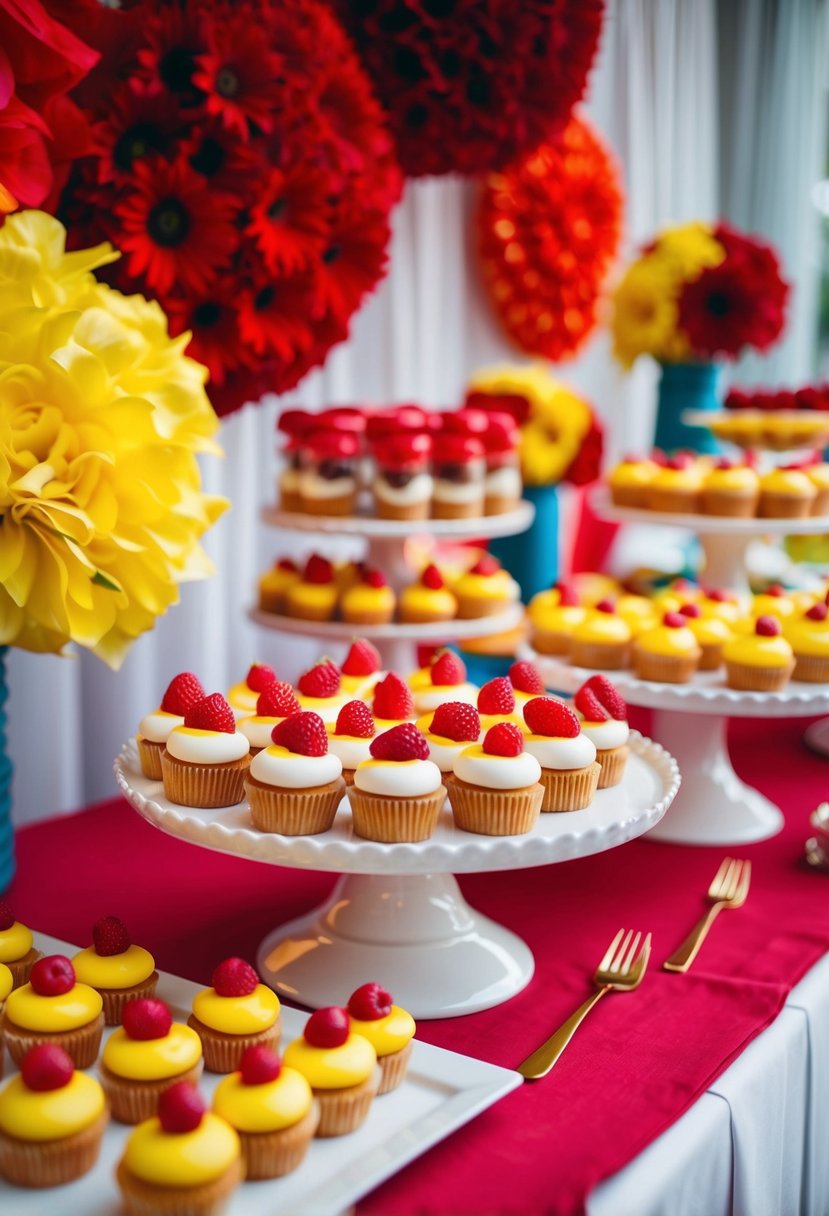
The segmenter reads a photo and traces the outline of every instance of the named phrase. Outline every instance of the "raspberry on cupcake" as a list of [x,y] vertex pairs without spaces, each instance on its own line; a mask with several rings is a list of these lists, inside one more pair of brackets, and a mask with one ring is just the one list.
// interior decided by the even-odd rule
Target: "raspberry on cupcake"
[[524,733],[513,723],[503,721],[489,727],[481,743],[465,748],[455,759],[453,774],[447,785],[455,824],[464,831],[496,836],[526,834],[535,826],[541,809],[545,791],[540,781],[541,771],[539,761],[526,751]]
[[507,721],[522,729],[524,724],[521,718],[516,715],[516,699],[514,689],[508,676],[494,678],[482,685],[477,695],[477,708],[481,717],[481,727],[483,731],[500,722]]
[[139,998],[129,1002],[124,1008],[121,1028],[111,1035],[104,1046],[100,1066],[101,1081],[114,1119],[127,1124],[135,1124],[155,1115],[161,1093],[183,1079],[197,1084],[202,1072],[202,1048],[199,1036],[191,1027],[175,1023],[166,1004],[154,998]]
[[410,719],[415,715],[415,704],[413,695],[407,684],[398,673],[392,671],[374,686],[372,701],[372,711],[377,730],[381,732]]
[[242,958],[230,957],[219,964],[213,972],[212,986],[197,993],[193,1000],[193,1011],[187,1023],[198,1035],[201,1040],[206,1069],[218,1073],[229,1073],[239,1068],[243,1053],[249,1046],[264,1045],[276,1050],[280,1035],[280,1003],[275,993],[260,982],[256,970]]
[[307,560],[300,579],[296,581],[287,589],[285,603],[286,614],[292,617],[314,621],[328,621],[334,619],[339,592],[332,563],[318,554],[312,554]]
[[70,960],[61,954],[41,957],[32,967],[29,982],[11,992],[6,1001],[0,1029],[12,1059],[19,1065],[32,1047],[42,1043],[56,1045],[68,1052],[78,1069],[89,1068],[97,1058],[104,1026],[101,995],[88,985],[76,982],[75,972]]
[[382,677],[382,664],[381,657],[376,647],[365,638],[356,638],[352,643],[341,667],[341,687],[344,694],[351,697],[365,697]]
[[340,667],[329,658],[324,656],[318,660],[300,676],[297,682],[297,698],[301,710],[316,712],[325,723],[336,721],[337,714],[348,698],[342,688],[342,678]]
[[320,1108],[320,1120],[316,1135],[320,1137],[338,1136],[354,1131],[366,1120],[373,1099],[379,1091],[382,1076],[374,1047],[362,1035],[353,1033],[348,1012],[340,1007],[327,1007],[315,1011],[308,1020],[302,1036],[289,1044],[284,1053],[284,1063],[302,1074],[310,1085]]
[[230,705],[220,693],[214,693],[197,702],[185,715],[184,724],[171,730],[162,758],[162,774],[165,795],[170,801],[179,805],[208,808],[232,806],[243,800],[244,792],[244,778],[250,762],[250,749],[247,737],[236,729],[236,718]]
[[693,631],[689,626],[689,617],[678,612],[666,612],[661,623],[635,638],[632,648],[632,662],[636,675],[641,679],[674,684],[687,683],[698,668],[702,655],[701,647]]
[[294,836],[322,833],[330,828],[345,790],[341,759],[331,750],[325,725],[320,716],[312,711],[302,711],[285,719],[272,730],[272,744],[253,757],[245,784],[253,824],[258,830]]
[[424,736],[412,722],[398,725],[376,736],[370,747],[371,757],[358,765],[348,795],[351,808],[354,832],[364,838],[391,843],[426,840],[433,832],[446,797],[440,770],[429,758],[429,746]]
[[226,698],[232,709],[237,720],[255,713],[258,699],[260,695],[276,678],[274,670],[267,664],[253,663],[249,669],[245,680],[233,685],[229,691]]
[[362,985],[351,994],[346,1008],[351,1021],[351,1031],[366,1038],[375,1049],[382,1074],[378,1096],[387,1093],[398,1087],[404,1080],[412,1050],[412,1042],[416,1028],[415,1021],[407,1011],[394,1004],[390,993],[378,983],[367,983]]
[[474,705],[478,690],[476,686],[468,681],[466,667],[459,655],[450,650],[442,650],[436,655],[429,668],[429,679],[427,683],[414,689],[415,709],[420,714],[436,709],[439,705],[449,701],[467,701]]
[[239,720],[238,727],[240,731],[249,740],[251,758],[270,744],[273,728],[286,718],[300,712],[301,708],[292,686],[286,682],[275,680],[268,684],[257,700],[254,714]]
[[508,671],[508,678],[512,687],[515,703],[519,707],[534,697],[545,695],[546,691],[543,681],[535,664],[529,661],[517,661],[512,663]]
[[597,761],[601,767],[598,784],[599,789],[609,788],[620,783],[623,777],[629,750],[628,744],[629,734],[626,704],[616,688],[606,676],[598,674],[589,678],[577,691],[574,697],[574,707],[581,716],[581,731],[595,744]]
[[581,730],[579,720],[571,708],[552,698],[546,697],[529,701],[523,708],[524,719],[531,732],[525,739],[525,747],[538,761],[541,767],[540,781],[544,787],[542,810],[546,812],[563,812],[583,809],[591,803],[597,789],[601,769],[596,760],[596,745]]
[[792,646],[782,635],[782,625],[778,618],[767,615],[756,618],[753,634],[737,634],[723,647],[723,658],[726,668],[726,682],[728,687],[743,690],[769,692],[778,691],[785,687],[795,670],[795,660]]
[[377,732],[371,711],[365,701],[353,700],[344,705],[338,715],[336,723],[327,725],[328,741],[329,750],[340,759],[342,766],[342,775],[347,785],[351,785],[357,765],[370,757],[370,745]]
[[31,970],[36,961],[42,957],[42,953],[34,948],[31,930],[16,919],[8,901],[0,900],[0,961],[8,967],[12,975],[13,988],[17,988],[28,981]]
[[162,780],[161,758],[168,736],[174,727],[183,725],[185,715],[194,704],[205,696],[205,692],[198,678],[190,672],[183,672],[175,676],[166,689],[159,708],[142,718],[136,739],[140,765],[144,776],[152,780]]
[[152,997],[159,979],[153,957],[145,948],[132,944],[128,930],[122,921],[114,916],[107,916],[97,921],[92,930],[93,944],[75,955],[72,961],[77,979],[98,991],[102,997],[105,1025],[119,1025],[125,1003],[140,997]]
[[481,733],[481,719],[478,711],[474,706],[464,702],[446,702],[437,707],[434,712],[423,716],[417,723],[418,729],[422,731],[429,747],[429,757],[444,774],[453,772],[455,761],[462,751],[479,740]]
[[403,589],[400,595],[399,606],[399,616],[402,623],[427,623],[453,620],[456,615],[458,606],[456,596],[447,588],[442,574],[436,565],[430,564],[424,568],[417,580]]

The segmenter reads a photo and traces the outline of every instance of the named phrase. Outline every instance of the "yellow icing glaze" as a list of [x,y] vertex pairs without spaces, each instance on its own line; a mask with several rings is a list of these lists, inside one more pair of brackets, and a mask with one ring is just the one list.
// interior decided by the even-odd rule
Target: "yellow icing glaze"
[[191,1027],[174,1023],[168,1034],[160,1038],[149,1040],[132,1040],[123,1028],[116,1030],[106,1042],[102,1055],[102,1061],[110,1071],[120,1077],[132,1080],[160,1080],[181,1075],[195,1066],[202,1056],[201,1039]]
[[239,1071],[222,1079],[214,1094],[213,1110],[236,1129],[248,1133],[271,1132],[295,1125],[309,1112],[313,1099],[312,1090],[306,1078],[294,1068],[284,1067],[274,1081],[256,1085],[243,1085]]
[[631,635],[630,625],[618,615],[600,612],[592,612],[572,630],[574,640],[603,643],[626,643],[630,641]]
[[81,1131],[95,1122],[105,1110],[105,1099],[100,1083],[83,1072],[75,1071],[67,1084],[57,1089],[39,1092],[27,1089],[20,1074],[15,1075],[0,1093],[0,1131],[22,1140],[42,1142],[62,1139]]
[[344,594],[341,601],[341,607],[351,612],[362,612],[393,611],[396,601],[394,591],[388,586],[376,587],[363,583],[358,583],[351,586]]
[[155,967],[153,956],[142,947],[131,945],[126,952],[108,956],[100,956],[91,946],[77,953],[72,960],[78,981],[93,987],[111,989],[121,989],[138,985],[149,978]]
[[348,695],[349,699],[360,699],[361,695],[371,689],[376,680],[379,673],[367,676],[352,676],[343,674],[341,678],[341,691]]
[[740,605],[734,601],[721,602],[704,597],[698,601],[701,613],[705,617],[715,617],[729,624],[735,624],[743,615]]
[[259,582],[260,591],[279,593],[300,580],[299,572],[276,567],[261,575]]
[[682,469],[660,468],[650,482],[653,489],[678,490],[687,489],[693,491],[698,490],[703,481],[703,471],[697,466],[693,465]]
[[175,728],[178,735],[184,735],[196,737],[211,737],[223,732],[214,731],[200,728],[189,728],[182,726]]
[[814,486],[820,490],[829,489],[829,464],[825,463],[820,463],[808,467],[804,471],[809,480]]
[[742,466],[732,468],[712,469],[706,476],[704,486],[705,490],[739,491],[745,491],[753,493],[757,490],[759,483],[758,475],[753,469]]
[[446,587],[434,589],[425,587],[418,583],[408,586],[402,590],[400,600],[401,608],[405,611],[423,612],[432,613],[437,612],[448,617],[454,616],[457,609],[457,601],[453,593]]
[[538,611],[529,613],[530,620],[534,627],[542,631],[569,634],[587,618],[587,609],[579,605],[567,605],[547,609],[543,612]]
[[414,691],[431,686],[431,672],[429,667],[424,667],[418,669],[411,673],[407,680],[409,688]]
[[349,1087],[362,1083],[370,1076],[376,1064],[376,1053],[374,1047],[363,1036],[351,1033],[345,1043],[336,1048],[319,1048],[307,1043],[303,1036],[289,1044],[284,1054],[284,1063],[302,1073],[312,1087],[316,1089],[333,1089]]
[[789,621],[784,626],[784,633],[795,653],[801,655],[822,657],[829,654],[829,619],[822,622],[804,617]]
[[791,663],[793,655],[792,647],[783,636],[765,637],[754,634],[747,635],[738,634],[725,644],[723,651],[723,659],[728,662],[760,667],[778,668],[787,666]]
[[716,617],[705,617],[701,617],[689,619],[688,626],[697,641],[701,646],[723,644],[732,637],[732,629],[727,623]]
[[52,1033],[68,1031],[87,1025],[97,1017],[102,1008],[102,998],[96,990],[82,983],[76,983],[70,991],[56,996],[43,996],[35,992],[30,984],[25,984],[8,995],[5,1012],[10,1021],[22,1029]]
[[646,630],[654,627],[660,619],[660,615],[652,602],[644,596],[630,595],[622,595],[616,602],[616,612],[629,626],[633,634],[637,635]]
[[269,988],[260,983],[250,995],[237,997],[222,997],[212,987],[198,992],[193,1001],[193,1013],[204,1025],[223,1033],[245,1035],[258,1033],[273,1026],[279,1016],[280,1004],[277,995]]
[[13,978],[11,970],[4,964],[0,963],[0,1006],[11,991],[13,983]]
[[637,638],[637,646],[640,650],[667,657],[674,656],[692,657],[699,654],[699,645],[691,629],[686,626],[674,628],[664,625],[660,625],[643,633]]
[[227,1122],[211,1112],[206,1112],[196,1130],[184,1133],[168,1134],[164,1132],[157,1117],[144,1121],[136,1127],[129,1137],[124,1154],[124,1164],[131,1173],[143,1181],[163,1187],[187,1188],[207,1184],[222,1176],[240,1156],[240,1144],[237,1133]]
[[345,705],[347,698],[341,691],[329,697],[318,697],[310,696],[300,693],[296,693],[297,699],[302,710],[315,712],[333,707]]
[[31,931],[20,922],[16,921],[7,929],[0,931],[0,962],[6,963],[15,961],[24,957],[33,946],[33,939]]
[[456,594],[474,598],[489,600],[509,597],[514,582],[505,570],[499,570],[488,576],[475,574],[468,572],[461,575],[453,584],[453,589]]
[[260,693],[250,688],[246,681],[242,681],[233,685],[228,692],[227,699],[231,704],[244,707],[252,705],[254,709]]
[[393,1004],[390,1013],[379,1019],[368,1021],[351,1018],[351,1032],[361,1035],[369,1041],[379,1057],[390,1055],[403,1049],[414,1035],[416,1027],[414,1019],[407,1011]]
[[639,486],[645,486],[652,481],[658,469],[657,465],[649,460],[641,461],[623,461],[614,468],[609,477],[609,484],[614,487]]
[[800,496],[810,498],[814,497],[816,492],[814,487],[805,473],[795,469],[776,468],[763,475],[760,480],[761,489],[769,492]]
[[324,584],[313,584],[300,581],[288,587],[287,596],[289,608],[293,610],[311,607],[318,609],[329,610],[333,612],[338,593],[338,588],[335,582]]
[[753,617],[772,615],[782,620],[795,614],[795,605],[788,596],[771,596],[763,594],[754,595],[751,605],[751,612]]

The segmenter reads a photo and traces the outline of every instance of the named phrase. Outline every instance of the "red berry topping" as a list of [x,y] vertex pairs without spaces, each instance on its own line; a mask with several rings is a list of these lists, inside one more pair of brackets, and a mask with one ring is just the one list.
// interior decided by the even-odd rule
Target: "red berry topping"
[[722,470],[729,470],[736,467],[736,461],[733,460],[727,457],[720,457],[715,463],[715,468]]
[[298,573],[298,568],[296,562],[290,558],[284,557],[276,562],[275,568],[290,573]]
[[381,658],[379,653],[370,641],[360,638],[353,641],[342,667],[342,673],[351,676],[365,676],[373,674],[381,668]]
[[569,707],[554,699],[545,697],[534,699],[526,703],[523,709],[524,720],[534,734],[552,737],[573,738],[580,734],[580,725],[575,713]]
[[266,1084],[275,1080],[280,1076],[282,1066],[280,1059],[276,1052],[264,1045],[252,1045],[245,1050],[241,1058],[240,1065],[241,1080],[244,1085],[257,1085]]
[[579,597],[572,588],[566,585],[557,584],[555,589],[559,591],[559,606],[579,606]]
[[169,1008],[163,1001],[153,998],[139,998],[127,1002],[124,1007],[122,1017],[123,1028],[129,1038],[141,1041],[160,1039],[169,1034],[173,1020]]
[[10,928],[16,923],[14,914],[8,902],[4,900],[0,900],[0,932]]
[[673,629],[681,628],[687,626],[687,618],[680,612],[668,611],[663,618],[663,624],[667,627]]
[[606,614],[615,614],[615,604],[612,600],[605,598],[596,603],[595,606],[596,611]]
[[340,689],[341,679],[340,669],[329,658],[323,658],[316,663],[307,671],[300,676],[297,687],[302,695],[320,698],[335,696]]
[[247,996],[254,992],[259,983],[259,979],[257,973],[253,967],[243,959],[238,957],[230,957],[221,962],[214,970],[211,981],[212,986],[218,995],[224,997],[238,997]]
[[94,926],[92,932],[93,943],[95,951],[99,956],[110,956],[124,953],[130,948],[131,942],[130,937],[125,925],[118,917],[108,916],[99,920]]
[[449,702],[438,706],[434,712],[430,729],[434,735],[458,742],[476,742],[480,734],[481,728],[479,711],[473,706],[462,702]]
[[375,1021],[387,1016],[391,1011],[393,1000],[391,994],[378,983],[370,982],[361,986],[352,993],[347,1004],[347,1010],[351,1017],[361,1021]]
[[757,618],[755,625],[755,635],[765,637],[774,637],[779,636],[782,632],[781,622],[775,617],[768,615],[764,615]]
[[416,647],[417,665],[422,668],[426,668],[430,666],[439,653],[441,648],[430,643],[419,643]]
[[373,713],[376,718],[383,720],[396,720],[408,718],[414,713],[414,700],[411,692],[404,680],[396,672],[389,672],[387,676],[375,686],[373,701]]
[[27,1089],[38,1092],[44,1092],[58,1089],[67,1085],[72,1078],[74,1071],[73,1061],[67,1052],[61,1047],[55,1044],[43,1043],[30,1048],[24,1057],[21,1066],[22,1080]]
[[482,749],[486,754],[507,757],[519,756],[523,751],[523,734],[517,726],[511,723],[504,722],[496,724],[487,731],[482,744]]
[[627,705],[612,682],[604,675],[598,674],[589,678],[575,694],[574,704],[587,721],[598,722],[611,718],[620,721],[627,720]]
[[222,694],[217,692],[204,697],[188,710],[184,719],[184,725],[189,728],[206,730],[232,734],[236,731],[236,722],[232,708]]
[[443,686],[454,686],[459,685],[465,681],[467,673],[465,665],[458,655],[449,650],[441,652],[431,666],[430,676],[432,685]]
[[161,702],[161,709],[165,712],[184,717],[189,709],[205,696],[205,691],[201,683],[195,675],[189,672],[184,672],[175,676],[167,688]]
[[496,714],[511,714],[515,708],[515,698],[512,685],[507,677],[498,677],[484,684],[479,691],[477,699],[477,707],[480,713],[489,715]]
[[810,607],[805,614],[806,618],[817,621],[825,621],[829,612],[829,608],[825,602],[818,602]]
[[158,1100],[157,1113],[163,1131],[168,1134],[186,1134],[198,1128],[207,1109],[207,1105],[203,1097],[194,1084],[186,1081],[181,1081],[162,1092]]
[[679,614],[683,616],[687,619],[697,619],[701,617],[701,611],[698,605],[694,603],[683,604],[679,609]]
[[779,584],[773,584],[768,587],[765,592],[765,595],[775,598],[782,598],[785,594],[784,588]]
[[300,706],[293,689],[289,683],[283,681],[273,680],[260,694],[257,701],[256,712],[258,716],[284,718],[300,712]]
[[311,1016],[305,1026],[304,1035],[306,1042],[313,1046],[321,1048],[334,1048],[343,1045],[349,1037],[350,1027],[348,1012],[340,1007],[326,1007],[317,1010]]
[[361,578],[363,583],[374,588],[382,588],[388,585],[387,580],[381,571],[375,568],[369,568],[363,570]]
[[417,759],[424,760],[429,758],[429,746],[424,735],[413,723],[406,722],[398,725],[375,737],[370,746],[371,755],[376,759],[400,762]]
[[338,715],[335,728],[335,734],[359,738],[372,738],[376,732],[374,720],[367,704],[358,700],[352,700],[342,707]]
[[276,674],[272,668],[265,664],[253,664],[248,671],[246,679],[247,686],[252,690],[260,693],[276,680]]
[[312,584],[328,584],[334,581],[334,570],[331,562],[317,554],[312,554],[307,561],[303,573],[303,581]]
[[711,589],[705,592],[707,598],[711,601],[717,603],[724,603],[731,602],[732,597],[725,590],[715,589]]
[[468,573],[487,577],[495,574],[500,571],[501,567],[497,559],[490,554],[485,554],[469,569]]
[[295,754],[316,757],[325,755],[328,750],[328,739],[323,720],[319,715],[311,711],[305,711],[291,715],[275,725],[271,733],[272,742]]
[[444,580],[437,566],[433,564],[428,564],[421,574],[421,584],[428,589],[438,590],[444,587]]
[[534,664],[527,661],[520,661],[512,664],[509,669],[508,676],[514,689],[528,694],[543,695],[545,691],[543,682]]
[[60,955],[50,955],[38,960],[33,966],[30,976],[31,987],[38,994],[44,996],[55,996],[62,995],[70,991],[75,986],[76,976],[72,963],[67,957]]

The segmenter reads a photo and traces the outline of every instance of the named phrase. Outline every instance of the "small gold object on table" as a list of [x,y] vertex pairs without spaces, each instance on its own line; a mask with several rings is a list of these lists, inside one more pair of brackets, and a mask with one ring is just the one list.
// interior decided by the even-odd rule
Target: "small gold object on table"
[[716,917],[722,908],[736,909],[743,905],[748,894],[751,876],[751,863],[726,857],[720,866],[707,892],[707,898],[711,905],[686,939],[663,964],[663,969],[675,972],[686,972],[692,964]]

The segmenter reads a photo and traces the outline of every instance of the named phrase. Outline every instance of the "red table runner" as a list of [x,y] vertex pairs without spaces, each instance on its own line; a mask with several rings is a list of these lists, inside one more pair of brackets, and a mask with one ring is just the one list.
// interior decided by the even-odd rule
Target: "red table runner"
[[[736,769],[787,811],[787,827],[774,840],[733,849],[683,848],[641,840],[595,857],[543,868],[460,878],[461,886],[472,904],[521,935],[532,948],[538,967],[529,987],[506,1005],[468,1017],[420,1024],[418,1038],[513,1068],[589,994],[591,970],[620,926],[652,930],[654,945],[650,971],[637,992],[605,997],[546,1080],[526,1084],[389,1181],[360,1204],[360,1216],[499,1214],[551,1216],[580,1211],[594,1186],[623,1166],[677,1119],[780,1010],[790,989],[829,948],[829,889],[827,877],[809,870],[801,856],[809,812],[827,795],[827,762],[809,754],[801,743],[804,722],[734,722],[731,748]],[[334,876],[272,867],[194,848],[155,831],[118,799],[71,816],[33,825],[18,834],[19,871],[10,895],[19,917],[45,932],[79,943],[88,941],[93,920],[111,912],[125,917],[136,940],[153,950],[159,967],[204,983],[219,959],[233,952],[253,958],[258,941],[276,924],[303,913],[329,893]],[[691,971],[683,977],[659,969],[699,915],[709,881],[726,851],[753,861],[752,891],[743,909],[722,914]],[[346,997],[332,986],[332,1001]]]

